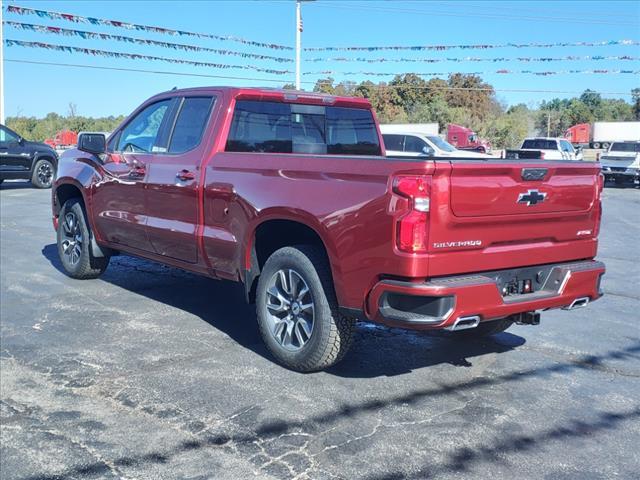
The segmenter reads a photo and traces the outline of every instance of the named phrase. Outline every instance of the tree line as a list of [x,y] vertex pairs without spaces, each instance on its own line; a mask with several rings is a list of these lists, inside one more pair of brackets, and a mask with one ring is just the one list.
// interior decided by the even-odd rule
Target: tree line
[[[625,121],[640,120],[640,88],[633,89],[631,103],[621,99],[605,99],[597,92],[588,89],[578,97],[566,99],[555,98],[541,103],[537,109],[532,109],[523,103],[508,107],[498,99],[494,87],[474,74],[452,74],[447,79],[435,78],[426,80],[414,73],[395,76],[389,83],[365,81],[358,83],[347,81],[337,83],[330,77],[318,80],[312,91],[338,95],[347,95],[364,97],[370,100],[381,123],[421,123],[438,122],[442,133],[448,123],[457,123],[473,129],[480,137],[490,140],[495,148],[517,147],[523,138],[530,135],[562,136],[567,128],[578,123],[590,123],[596,121]],[[87,131],[113,131],[125,116],[95,118],[76,115],[75,105],[71,103],[66,117],[52,112],[41,118],[20,116],[8,117],[6,121],[8,126],[26,138],[40,141],[52,137],[60,130]],[[283,88],[295,88],[290,83]]]

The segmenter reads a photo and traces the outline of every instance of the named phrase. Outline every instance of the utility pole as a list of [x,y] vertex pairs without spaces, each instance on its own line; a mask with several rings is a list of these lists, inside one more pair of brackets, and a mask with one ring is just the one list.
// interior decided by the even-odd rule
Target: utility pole
[[301,21],[301,0],[296,0],[296,46],[295,73],[296,77],[295,86],[297,90],[301,89],[300,73],[301,43],[301,32],[302,28]]
[[551,111],[547,112],[547,137],[550,137],[550,129],[551,115]]
[[0,123],[3,124],[5,123],[5,108],[4,85],[4,51],[3,28],[3,2],[4,1],[0,0]]

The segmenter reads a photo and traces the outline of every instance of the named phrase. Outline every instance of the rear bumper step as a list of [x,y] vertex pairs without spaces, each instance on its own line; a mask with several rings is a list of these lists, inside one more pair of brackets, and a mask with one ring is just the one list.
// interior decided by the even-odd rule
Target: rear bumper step
[[[602,296],[600,285],[602,276],[605,272],[604,263],[597,261],[582,261],[577,262],[527,267],[470,275],[435,278],[427,282],[417,283],[392,280],[383,280],[375,285],[368,296],[366,315],[369,319],[392,326],[415,329],[441,329],[458,330],[476,327],[480,322],[509,317],[520,318],[521,314],[537,315],[533,312],[556,308],[571,310],[582,307]],[[535,271],[534,292],[528,293],[505,295],[506,287],[518,283],[518,279],[529,278]],[[522,323],[535,324],[539,322],[539,314],[535,319],[527,317]]]

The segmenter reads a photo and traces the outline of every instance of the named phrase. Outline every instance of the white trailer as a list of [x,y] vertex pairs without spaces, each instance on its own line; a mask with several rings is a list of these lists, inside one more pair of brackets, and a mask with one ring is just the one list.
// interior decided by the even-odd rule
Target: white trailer
[[383,133],[394,134],[400,134],[413,133],[425,135],[439,135],[439,123],[417,123],[415,124],[384,124],[380,126]]
[[611,143],[619,141],[640,141],[640,122],[595,122],[592,126],[592,136],[591,143],[594,148],[608,148]]

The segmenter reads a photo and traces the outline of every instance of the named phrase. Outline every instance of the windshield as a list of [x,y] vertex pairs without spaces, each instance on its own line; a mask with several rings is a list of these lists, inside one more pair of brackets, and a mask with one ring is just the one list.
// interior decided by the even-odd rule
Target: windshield
[[448,152],[452,152],[456,151],[455,147],[454,147],[450,144],[438,136],[427,136],[426,138],[432,143],[435,145],[441,150]]
[[610,151],[627,152],[640,152],[640,142],[616,142],[611,145]]

